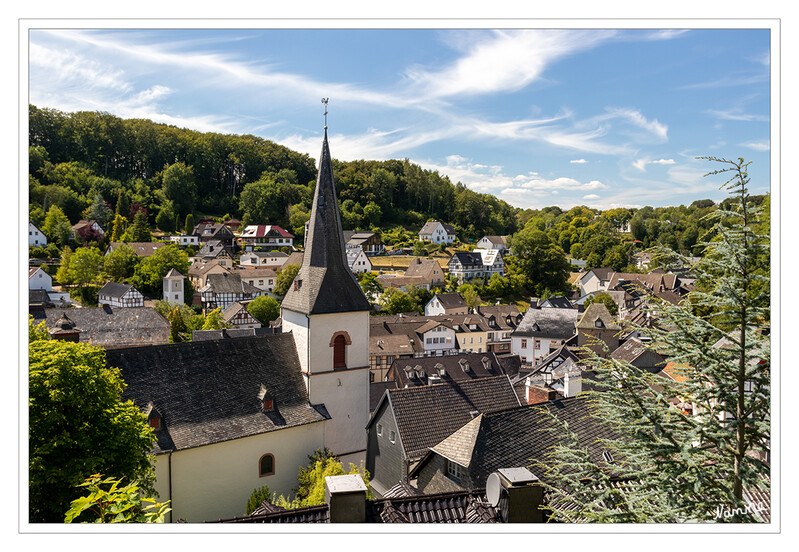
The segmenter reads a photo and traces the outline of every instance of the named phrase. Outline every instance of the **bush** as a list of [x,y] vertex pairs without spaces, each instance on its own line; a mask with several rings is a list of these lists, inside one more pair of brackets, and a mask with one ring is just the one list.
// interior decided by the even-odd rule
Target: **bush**
[[97,285],[87,285],[78,288],[74,288],[69,291],[70,297],[78,301],[82,305],[86,307],[98,305],[98,296],[101,286]]
[[265,501],[271,502],[272,498],[271,492],[268,486],[263,486],[255,489],[252,493],[247,503],[245,515],[249,515]]

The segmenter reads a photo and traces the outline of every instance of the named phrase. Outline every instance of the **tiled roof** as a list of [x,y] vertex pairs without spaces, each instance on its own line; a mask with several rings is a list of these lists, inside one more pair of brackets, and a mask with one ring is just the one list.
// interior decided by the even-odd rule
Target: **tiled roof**
[[210,341],[224,339],[228,339],[269,335],[281,332],[275,330],[271,327],[263,327],[261,328],[251,328],[247,329],[241,328],[233,328],[217,330],[194,330],[192,333],[192,341]]
[[217,294],[253,294],[262,292],[259,289],[242,280],[242,276],[238,273],[227,272],[220,274],[210,274],[207,276],[206,285],[201,291],[210,290]]
[[450,266],[452,266],[453,261],[457,260],[460,264],[467,267],[470,266],[483,266],[483,258],[480,253],[470,252],[456,252],[450,260]]
[[178,271],[174,268],[173,268],[166,274],[165,278],[177,277],[183,277],[183,275]]
[[632,363],[649,349],[637,339],[633,338],[630,338],[622,344],[611,353],[611,358]]
[[[68,309],[69,316],[81,332],[80,341],[107,348],[129,347],[139,345],[152,345],[168,343],[170,323],[153,309],[148,307],[112,307],[105,305],[101,307]],[[43,310],[47,327],[51,328],[65,311],[62,307]]]
[[585,311],[577,323],[577,329],[594,330],[601,326],[596,325],[597,321],[601,321],[603,329],[620,331],[622,327],[615,323],[606,306],[601,303],[592,303]]
[[388,398],[393,409],[401,441],[408,459],[422,456],[429,447],[433,446],[462,426],[472,418],[471,412],[481,412],[518,406],[519,402],[507,376],[499,376],[455,383],[450,383],[388,390]]
[[280,227],[275,225],[254,225],[250,226],[247,226],[242,233],[242,237],[248,238],[255,237],[264,237],[272,231],[280,237],[289,238],[294,238],[292,234]]
[[228,273],[231,271],[225,267],[214,262],[205,263],[201,262],[196,262],[191,264],[187,273],[191,276],[201,276],[206,273],[213,269],[222,269],[223,273]]
[[272,268],[263,266],[261,267],[241,267],[238,271],[239,277],[248,279],[253,278],[277,278],[277,272]]
[[158,249],[168,246],[169,244],[162,242],[111,242],[108,249],[110,252],[122,245],[126,245],[132,248],[138,257],[149,257]]
[[[119,367],[127,386],[122,399],[131,399],[141,409],[151,402],[163,416],[163,429],[157,431],[158,451],[186,449],[321,421],[330,417],[309,404],[293,339],[290,333],[259,337],[182,343],[107,351],[107,365]],[[263,385],[274,399],[274,412],[262,412],[258,394]]]
[[[444,280],[443,270],[436,259],[422,259],[417,257],[413,259],[407,268],[404,275],[407,277],[421,277],[429,279],[436,279]],[[438,270],[438,274],[436,275],[432,273],[436,270]]]
[[349,267],[345,254],[346,250],[333,178],[332,161],[325,130],[315,194],[312,205],[308,234],[305,238],[305,254],[297,276],[282,302],[281,308],[304,314],[319,314],[364,311],[372,309]]
[[564,309],[548,307],[539,309],[529,308],[513,334],[513,336],[554,338],[565,339],[577,333],[575,328],[579,312],[575,309]]
[[430,221],[425,223],[418,233],[421,235],[430,235],[436,228],[440,223],[437,221]]
[[487,235],[483,237],[483,238],[496,245],[506,246],[507,243],[506,236],[491,236]]
[[369,398],[370,404],[370,412],[373,412],[379,403],[383,395],[387,389],[397,388],[397,383],[394,381],[376,381],[371,383],[370,384],[370,394]]
[[455,292],[451,293],[441,293],[436,295],[435,298],[437,298],[441,304],[445,309],[466,307],[467,305],[459,293]]
[[270,257],[283,258],[287,258],[290,256],[280,251],[272,251],[268,252],[260,251],[253,251],[249,252],[243,253],[243,255],[253,255],[259,258]]

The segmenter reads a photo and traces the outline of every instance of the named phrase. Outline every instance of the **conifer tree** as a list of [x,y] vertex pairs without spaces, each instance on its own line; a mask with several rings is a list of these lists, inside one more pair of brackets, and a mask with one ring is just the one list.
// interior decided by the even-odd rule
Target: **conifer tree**
[[[705,257],[693,267],[698,286],[680,306],[654,301],[649,306],[658,323],[652,328],[637,328],[652,339],[652,347],[669,357],[671,378],[638,370],[627,362],[594,358],[600,384],[586,395],[594,415],[619,437],[602,441],[614,462],[597,463],[579,445],[574,431],[562,426],[563,441],[551,450],[543,464],[546,473],[544,484],[550,492],[549,506],[556,520],[611,522],[757,521],[755,509],[745,501],[744,490],[768,489],[770,444],[769,244],[769,236],[754,232],[760,215],[749,199],[746,161],[704,158],[727,166],[708,175],[728,174],[732,177],[723,184],[735,199],[734,208],[720,208],[712,215],[716,221],[704,241]],[[659,257],[680,257],[675,252],[659,250]],[[612,482],[611,475],[625,479],[624,485]]]

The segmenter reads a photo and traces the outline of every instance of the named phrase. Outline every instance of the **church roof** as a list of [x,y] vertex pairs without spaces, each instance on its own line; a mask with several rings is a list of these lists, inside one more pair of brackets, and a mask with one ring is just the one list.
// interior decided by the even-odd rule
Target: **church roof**
[[327,132],[325,130],[315,194],[311,212],[302,265],[292,285],[289,289],[282,303],[282,308],[296,312],[307,314],[322,314],[370,310],[370,305],[359,286],[347,263],[345,245],[333,178],[332,162],[327,139]]

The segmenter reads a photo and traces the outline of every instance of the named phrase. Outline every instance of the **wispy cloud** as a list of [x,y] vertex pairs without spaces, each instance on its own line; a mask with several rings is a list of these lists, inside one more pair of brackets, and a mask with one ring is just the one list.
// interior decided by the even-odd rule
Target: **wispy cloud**
[[762,140],[760,141],[752,141],[740,144],[740,146],[750,148],[757,151],[769,151],[770,147],[770,140]]
[[588,161],[584,159],[581,158],[581,159],[570,160],[570,163],[573,164],[584,164],[588,163]]
[[636,168],[641,171],[646,171],[646,165],[654,164],[665,165],[671,165],[675,164],[674,159],[658,159],[654,160],[647,158],[642,158],[633,162],[632,165]]
[[735,107],[727,110],[720,110],[708,109],[706,113],[723,120],[745,121],[764,122],[768,122],[770,119],[768,115],[764,115],[748,113],[745,113],[742,108]]
[[599,195],[595,194],[590,194],[583,196],[583,199],[592,200],[599,199],[600,197]]
[[413,87],[426,97],[449,97],[466,94],[479,94],[514,91],[525,87],[540,77],[548,66],[555,61],[576,52],[589,49],[615,36],[616,31],[608,30],[573,31],[569,30],[542,31],[537,30],[470,32],[471,43],[465,56],[459,58],[451,66],[436,70],[419,67],[410,68],[406,74]]
[[768,73],[759,74],[752,75],[742,75],[726,76],[716,80],[699,83],[684,85],[677,88],[679,90],[704,89],[707,88],[734,87],[756,84],[760,84],[768,81],[769,77]]

